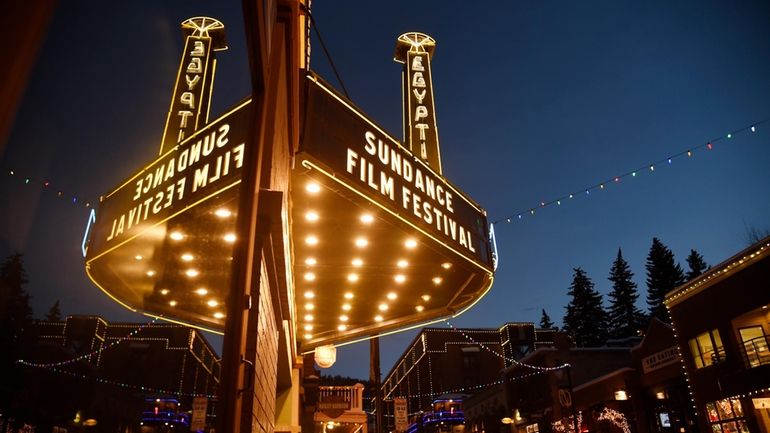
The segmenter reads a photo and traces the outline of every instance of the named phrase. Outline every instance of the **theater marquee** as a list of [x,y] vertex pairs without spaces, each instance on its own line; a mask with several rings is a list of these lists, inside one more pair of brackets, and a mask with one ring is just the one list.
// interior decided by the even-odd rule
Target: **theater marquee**
[[293,229],[295,252],[295,276],[302,344],[307,348],[331,342],[338,343],[401,329],[458,313],[469,307],[487,291],[492,282],[493,266],[487,219],[483,210],[424,161],[391,136],[318,77],[311,75],[306,78],[307,103],[301,148],[292,177]]

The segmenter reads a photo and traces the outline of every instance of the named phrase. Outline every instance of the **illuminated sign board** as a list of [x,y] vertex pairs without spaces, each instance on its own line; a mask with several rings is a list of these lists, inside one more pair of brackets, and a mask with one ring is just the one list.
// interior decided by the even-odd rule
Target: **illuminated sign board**
[[363,195],[412,223],[452,249],[488,269],[492,269],[492,262],[488,228],[483,210],[422,161],[320,82],[312,79],[308,87],[308,116],[306,120],[302,151],[306,156],[323,164],[336,176],[342,178]]
[[411,32],[399,36],[395,57],[396,61],[404,64],[404,74],[403,81],[405,105],[404,120],[405,140],[412,152],[422,159],[438,173],[442,173],[435,109],[430,61],[435,45],[435,40],[429,36],[421,33]]
[[237,187],[240,183],[252,103],[246,101],[189,137],[125,181],[116,189],[104,197],[90,234],[86,257],[87,274],[98,286],[125,306],[175,318],[211,329],[220,329],[224,323],[224,305],[229,283],[231,250],[234,239],[234,215],[237,210]]
[[202,125],[207,119],[216,66],[216,62],[213,51],[223,50],[227,48],[224,39],[224,25],[217,20],[206,17],[197,17],[186,20],[182,23],[182,28],[186,35],[184,48],[171,101],[161,145],[160,154],[165,153],[169,149],[188,137]]
[[482,298],[491,286],[494,272],[489,233],[485,212],[420,158],[411,152],[315,75],[307,75],[305,84],[306,102],[300,150],[296,155],[291,184],[294,290],[296,297],[298,339],[302,351],[330,343],[337,345],[424,325],[440,318],[460,314]]

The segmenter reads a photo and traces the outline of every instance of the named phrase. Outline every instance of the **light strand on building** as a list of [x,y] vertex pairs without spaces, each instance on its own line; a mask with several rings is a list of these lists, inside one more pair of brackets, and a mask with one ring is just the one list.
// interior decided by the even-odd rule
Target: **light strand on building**
[[88,208],[92,206],[90,201],[82,201],[77,194],[76,194],[59,189],[55,189],[51,182],[49,180],[45,179],[41,181],[25,176],[21,175],[15,170],[8,170],[7,173],[8,176],[18,180],[22,185],[37,186],[41,187],[45,191],[55,191],[56,197],[68,201],[72,204]]
[[609,408],[605,407],[596,419],[600,421],[605,420],[610,422],[614,425],[622,429],[623,433],[632,433],[626,417],[623,413]]
[[67,375],[85,380],[91,379],[98,383],[117,386],[123,388],[137,390],[149,393],[161,395],[173,395],[181,397],[206,397],[210,399],[216,399],[217,395],[196,393],[190,393],[168,390],[147,386],[130,384],[126,383],[98,377],[90,377],[87,375],[73,372],[57,368],[58,367],[48,367],[47,370],[57,373]]
[[99,354],[104,351],[113,347],[134,336],[146,327],[155,323],[159,319],[155,318],[148,323],[142,324],[125,336],[121,337],[114,341],[88,353],[77,356],[73,358],[62,361],[47,363],[35,363],[21,359],[17,360],[16,363],[35,368],[49,368],[58,367],[74,363],[83,360],[88,359]]
[[521,362],[513,358],[509,358],[480,342],[475,341],[474,339],[462,330],[457,328],[447,320],[445,320],[446,324],[455,331],[459,332],[465,338],[472,343],[477,345],[505,361],[524,367],[543,372],[547,372],[559,370],[570,367],[570,363],[566,363],[553,367],[546,367],[533,365]]
[[534,216],[538,210],[546,207],[559,206],[580,197],[590,197],[592,192],[601,191],[614,184],[619,184],[624,178],[636,178],[646,173],[651,175],[660,167],[673,166],[674,160],[693,157],[696,152],[713,150],[715,145],[721,141],[732,141],[738,134],[755,133],[760,125],[770,122],[769,118],[745,127],[740,128],[697,146],[686,149],[662,159],[657,160],[621,174],[584,188],[577,189],[573,192],[548,201],[542,201],[536,205],[508,215],[492,222],[492,224],[509,223],[516,221],[521,221],[526,217]]

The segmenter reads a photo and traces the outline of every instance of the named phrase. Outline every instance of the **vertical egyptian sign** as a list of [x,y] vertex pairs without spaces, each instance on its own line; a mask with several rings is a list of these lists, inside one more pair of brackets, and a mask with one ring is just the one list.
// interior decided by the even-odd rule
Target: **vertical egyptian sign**
[[404,65],[403,81],[404,99],[404,138],[412,153],[421,158],[437,172],[442,173],[439,143],[435,113],[430,62],[436,43],[434,39],[422,33],[410,32],[398,37],[394,60]]
[[207,17],[196,17],[185,20],[182,24],[182,29],[185,36],[185,45],[181,59],[163,136],[159,154],[163,154],[188,137],[202,125],[206,123],[210,106],[210,100],[216,67],[214,52],[227,49],[224,34],[224,26],[220,21]]
[[207,397],[196,397],[193,399],[192,410],[192,417],[190,425],[190,431],[195,432],[200,432],[204,431],[205,427],[206,419],[206,414],[208,401]]

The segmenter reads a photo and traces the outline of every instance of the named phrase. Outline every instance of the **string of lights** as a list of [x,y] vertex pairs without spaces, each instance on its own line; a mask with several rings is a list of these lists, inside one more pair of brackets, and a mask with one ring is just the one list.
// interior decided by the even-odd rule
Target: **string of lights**
[[40,368],[53,368],[75,363],[82,360],[87,359],[113,347],[134,336],[146,327],[155,323],[159,319],[155,318],[147,323],[141,324],[125,336],[121,337],[110,343],[88,353],[83,354],[67,360],[49,363],[35,363],[21,359],[20,359],[15,362],[29,367]]
[[452,323],[445,319],[446,324],[453,330],[460,333],[465,338],[472,343],[477,345],[489,352],[508,362],[542,372],[546,372],[555,371],[570,367],[570,364],[566,363],[552,367],[546,367],[533,365],[521,362],[513,358],[509,358],[480,342],[476,341],[462,330],[455,327]]
[[8,176],[18,180],[22,185],[39,186],[45,191],[55,191],[56,197],[62,199],[69,201],[71,204],[81,206],[88,208],[92,206],[90,201],[84,201],[79,198],[77,194],[72,193],[59,189],[55,189],[51,182],[49,180],[45,179],[41,181],[33,179],[33,178],[20,175],[14,170],[8,170],[7,172]]
[[46,369],[56,373],[63,374],[82,379],[92,379],[98,383],[117,386],[128,389],[132,389],[159,395],[173,395],[181,397],[206,397],[210,399],[217,399],[216,395],[180,392],[147,386],[139,385],[135,385],[97,377],[90,377],[87,375],[73,372],[54,367],[50,367]]
[[493,221],[492,224],[510,223],[523,220],[527,216],[534,216],[539,209],[555,206],[559,206],[581,196],[588,197],[596,190],[604,190],[610,185],[619,183],[626,178],[635,178],[645,173],[653,174],[659,167],[672,166],[675,160],[682,158],[691,158],[696,152],[713,150],[717,142],[732,140],[737,136],[741,134],[758,132],[760,125],[770,122],[770,118],[765,119],[745,127],[736,129],[728,133],[697,146],[686,149],[662,159],[654,161],[587,187],[578,189],[573,192],[548,201],[542,201],[538,204]]

